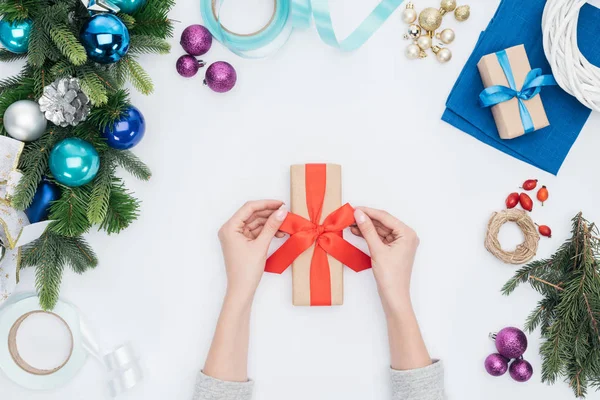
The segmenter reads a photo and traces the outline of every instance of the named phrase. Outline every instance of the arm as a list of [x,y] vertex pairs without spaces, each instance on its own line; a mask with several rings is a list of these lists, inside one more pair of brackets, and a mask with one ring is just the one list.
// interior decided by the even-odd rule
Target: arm
[[383,211],[361,207],[356,210],[355,215],[357,226],[352,228],[353,233],[364,237],[368,244],[372,259],[373,269],[387,322],[392,373],[393,398],[397,400],[409,399],[418,400],[440,400],[444,398],[443,389],[443,370],[441,364],[432,361],[422,337],[410,297],[410,283],[414,261],[419,242],[417,235],[413,230],[391,215]]
[[250,315],[254,295],[263,274],[269,244],[274,236],[279,236],[278,229],[288,213],[281,202],[268,200],[247,203],[218,231],[223,251],[228,281],[227,290],[211,347],[208,354],[203,371],[198,376],[194,400],[245,400],[251,398],[252,384],[248,379],[247,369]]

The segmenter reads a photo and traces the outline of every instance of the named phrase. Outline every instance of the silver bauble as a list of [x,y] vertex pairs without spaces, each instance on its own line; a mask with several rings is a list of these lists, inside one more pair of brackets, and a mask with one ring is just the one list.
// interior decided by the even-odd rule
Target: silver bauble
[[47,121],[44,115],[40,110],[38,103],[30,100],[20,100],[11,104],[6,110],[3,117],[3,123],[6,130],[11,137],[18,140],[27,142],[39,139],[45,132],[47,125]]

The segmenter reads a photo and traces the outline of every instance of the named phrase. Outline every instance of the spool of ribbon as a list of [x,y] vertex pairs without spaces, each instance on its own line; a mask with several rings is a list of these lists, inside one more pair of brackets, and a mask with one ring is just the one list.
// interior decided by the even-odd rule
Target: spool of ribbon
[[10,200],[22,176],[17,169],[20,156],[24,146],[23,142],[4,136],[0,136],[0,245],[5,249],[1,252],[0,263],[0,304],[7,300],[18,282],[18,277],[20,258],[20,247],[40,237],[48,225],[47,221],[29,225],[29,220],[24,212],[17,210],[11,206]]
[[284,45],[294,29],[305,29],[309,27],[313,18],[320,37],[325,43],[342,51],[351,51],[359,48],[376,32],[396,9],[402,4],[403,0],[382,0],[362,23],[345,39],[340,41],[335,33],[327,0],[274,0],[274,8],[272,16],[268,23],[261,29],[251,34],[238,34],[224,27],[220,20],[221,8],[226,0],[200,0],[201,13],[204,23],[216,39],[222,43],[234,53],[247,58],[261,58],[273,53]]
[[[32,390],[50,390],[61,386],[72,380],[85,363],[88,354],[97,359],[106,370],[108,390],[111,396],[115,397],[134,387],[144,378],[138,359],[130,343],[126,343],[107,353],[102,350],[80,311],[73,305],[64,301],[60,300],[52,312],[47,312],[40,309],[38,297],[34,294],[21,294],[14,296],[0,308],[0,368],[6,375],[10,379],[24,388]],[[57,318],[65,324],[70,334],[71,344],[69,353],[64,362],[55,368],[43,370],[29,365],[19,354],[16,339],[20,326],[25,319],[36,313],[44,313]]]
[[308,164],[306,170],[306,180],[311,183],[306,190],[306,199],[310,221],[296,214],[289,213],[280,230],[290,235],[289,239],[267,259],[265,271],[279,274],[283,273],[294,260],[315,244],[310,267],[310,305],[315,306],[327,306],[332,304],[331,297],[331,280],[330,269],[327,255],[330,255],[356,272],[371,268],[371,260],[369,256],[343,239],[342,230],[355,223],[354,210],[350,205],[346,204],[330,214],[320,223],[326,185],[325,164]]
[[542,87],[556,85],[557,83],[552,75],[542,75],[542,70],[538,68],[532,70],[528,73],[521,89],[522,90],[518,90],[508,56],[505,49],[496,53],[500,65],[506,77],[510,87],[499,85],[489,87],[483,90],[479,96],[479,102],[481,107],[490,107],[510,100],[514,98],[518,99],[520,115],[525,134],[535,131],[534,123],[530,113],[524,101],[530,100],[541,92]]

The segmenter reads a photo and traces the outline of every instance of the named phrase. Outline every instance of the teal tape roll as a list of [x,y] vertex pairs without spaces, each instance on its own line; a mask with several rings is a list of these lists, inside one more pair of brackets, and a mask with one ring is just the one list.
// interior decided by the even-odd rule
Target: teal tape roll
[[238,34],[230,31],[223,27],[219,20],[219,12],[224,0],[200,0],[201,13],[204,22],[215,38],[235,53],[244,57],[263,57],[272,53],[284,45],[294,28],[308,28],[313,17],[318,32],[322,40],[329,45],[343,51],[350,51],[355,50],[362,46],[383,24],[405,0],[382,0],[362,23],[345,39],[340,41],[335,34],[329,9],[328,0],[274,0],[274,13],[269,23],[261,30],[252,34]]

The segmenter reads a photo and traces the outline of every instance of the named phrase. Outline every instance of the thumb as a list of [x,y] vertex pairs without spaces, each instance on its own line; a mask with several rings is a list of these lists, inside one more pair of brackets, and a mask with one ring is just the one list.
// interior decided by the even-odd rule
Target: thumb
[[262,230],[262,231],[257,239],[268,244],[273,238],[278,231],[283,222],[287,218],[288,211],[284,204],[278,210],[272,213],[266,222]]
[[362,210],[356,209],[354,213],[355,218],[358,227],[362,235],[366,241],[370,251],[373,255],[374,250],[383,243],[380,238],[371,219]]

